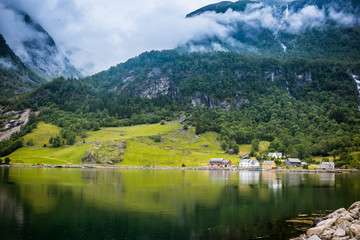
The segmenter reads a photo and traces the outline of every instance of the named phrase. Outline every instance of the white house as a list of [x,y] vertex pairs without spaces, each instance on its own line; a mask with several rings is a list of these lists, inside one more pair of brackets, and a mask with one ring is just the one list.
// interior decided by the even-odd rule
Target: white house
[[334,170],[335,164],[334,166],[334,162],[322,162],[318,167],[318,169],[330,170]]
[[247,159],[242,159],[239,164],[239,167],[243,168],[247,168],[258,167],[260,166],[259,162],[257,160]]
[[269,154],[268,152],[268,157],[272,158],[281,159],[283,155],[281,154],[283,153],[277,152],[270,152]]

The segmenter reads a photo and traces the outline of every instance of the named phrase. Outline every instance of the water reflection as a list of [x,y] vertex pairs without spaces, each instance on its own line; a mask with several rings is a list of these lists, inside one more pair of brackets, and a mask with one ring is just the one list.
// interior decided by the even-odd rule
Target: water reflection
[[261,173],[260,171],[239,171],[239,184],[242,185],[257,185],[260,183]]
[[320,173],[322,174],[318,174],[320,182],[320,186],[321,185],[335,186],[335,173]]
[[[321,209],[335,209],[348,206],[360,198],[360,175],[336,175],[332,173],[316,174],[292,173],[284,173],[273,171],[199,171],[90,169],[21,169],[19,175],[19,169],[0,168],[0,230],[5,239],[23,238],[80,239],[199,239],[251,239],[257,236],[269,235],[269,239],[289,239],[290,229],[284,228],[282,220],[303,212],[307,213]],[[65,235],[54,236],[53,232],[60,232]]]
[[211,170],[213,171],[209,171],[209,177],[211,182],[218,183],[226,183],[231,182],[231,176],[233,172],[226,170]]
[[9,173],[10,169],[6,168],[0,171],[0,225],[3,226],[4,230],[2,233],[8,234],[15,239],[16,233],[8,230],[14,227],[17,229],[22,229],[24,222],[25,217],[23,205],[16,193],[16,189],[17,187],[14,182],[13,183],[9,177]]

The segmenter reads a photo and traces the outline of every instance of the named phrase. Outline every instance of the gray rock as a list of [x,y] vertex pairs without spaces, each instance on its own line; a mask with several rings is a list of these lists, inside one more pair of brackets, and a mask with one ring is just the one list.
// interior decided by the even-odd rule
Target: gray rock
[[336,217],[337,218],[341,216],[346,212],[347,212],[345,208],[341,208],[332,213],[328,215],[327,216],[328,220],[329,219]]
[[347,233],[348,234],[350,230],[349,229],[350,225],[351,227],[352,222],[344,220],[345,219],[338,219],[335,224],[335,228],[340,228],[344,229]]
[[[306,232],[307,239],[316,240],[320,239],[325,240],[360,240],[360,200],[350,206],[348,212],[345,208],[341,208],[328,215],[322,219],[315,219],[313,224],[310,229]],[[303,235],[296,239],[303,239]]]
[[309,236],[310,236],[314,234],[321,234],[325,231],[326,227],[324,226],[319,226],[312,228],[308,229],[306,233],[308,237]]
[[346,231],[344,229],[340,228],[339,228],[334,232],[333,236],[334,234],[334,237],[342,237],[346,236]]
[[331,240],[348,240],[351,238],[348,236],[344,236],[346,237],[335,237]]
[[351,232],[356,236],[356,235],[360,234],[360,225],[356,224],[352,224],[350,227]]
[[335,233],[335,229],[330,228],[326,229],[323,233],[323,235],[328,236],[329,235],[333,235]]
[[354,221],[354,218],[350,215],[346,215],[342,217],[341,217],[336,220],[336,224],[339,224],[343,222],[343,221],[352,222]]
[[320,222],[316,225],[317,227],[321,226],[325,226],[325,228],[331,228],[334,223],[335,223],[337,219],[335,218],[331,218]]
[[353,203],[348,209],[348,211],[350,211],[356,208],[358,208],[359,210],[360,206],[360,201]]
[[355,220],[351,223],[354,224],[360,225],[360,220]]
[[321,240],[321,239],[318,235],[314,234],[316,235],[312,235],[309,239],[308,237],[308,240]]
[[356,218],[358,219],[360,215],[359,208],[354,208],[350,210],[350,213],[351,217]]

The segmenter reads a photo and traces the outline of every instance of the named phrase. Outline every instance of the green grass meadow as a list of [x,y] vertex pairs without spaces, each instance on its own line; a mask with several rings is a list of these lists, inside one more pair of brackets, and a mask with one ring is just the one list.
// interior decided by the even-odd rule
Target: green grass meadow
[[[34,146],[25,146],[17,150],[9,155],[12,164],[32,165],[53,164],[69,165],[72,164],[82,164],[82,156],[88,151],[92,151],[97,144],[101,146],[98,151],[107,151],[111,156],[111,146],[120,142],[125,142],[126,146],[124,153],[121,157],[124,160],[116,165],[129,166],[157,166],[180,167],[184,164],[187,167],[207,166],[208,162],[211,158],[223,158],[230,159],[234,164],[238,164],[240,160],[240,155],[249,153],[252,146],[248,144],[239,146],[240,150],[239,155],[226,155],[220,146],[219,133],[209,132],[199,135],[195,135],[195,129],[191,127],[187,130],[183,130],[182,125],[177,122],[168,122],[164,125],[159,124],[137,125],[138,126],[104,128],[97,131],[90,131],[86,133],[85,144],[82,144],[82,139],[78,138],[77,144],[72,146],[63,146],[56,148],[49,146],[48,142],[50,137],[58,136],[61,128],[53,125],[40,122],[38,127],[24,137],[24,142],[33,141]],[[269,144],[268,142],[260,142],[260,150],[266,150]],[[158,135],[161,139],[158,143],[153,138]],[[48,147],[43,147],[45,143]]]
[[55,137],[60,134],[60,132],[61,128],[53,125],[44,123],[45,122],[39,122],[37,128],[35,129],[24,137],[24,141],[25,145],[28,141],[32,140],[34,146],[42,146],[45,144],[49,145],[49,141],[50,137]]

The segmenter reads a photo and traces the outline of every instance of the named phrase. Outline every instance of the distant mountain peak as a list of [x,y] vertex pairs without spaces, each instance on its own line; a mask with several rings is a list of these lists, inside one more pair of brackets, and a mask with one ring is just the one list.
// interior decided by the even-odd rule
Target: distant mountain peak
[[0,100],[7,99],[12,97],[18,94],[21,94],[32,90],[45,82],[45,80],[37,75],[25,65],[15,53],[11,49],[6,42],[6,41],[0,33],[0,82],[1,86],[0,91]]
[[178,47],[178,51],[189,52],[234,51],[252,55],[269,56],[274,56],[282,58],[295,57],[337,59],[341,53],[351,52],[352,56],[346,55],[347,60],[357,60],[360,55],[356,42],[360,41],[359,31],[360,19],[360,2],[353,0],[300,0],[296,1],[274,0],[243,0],[234,2],[225,1],[205,6],[190,13],[186,16],[190,21],[194,18],[202,18],[203,21],[207,21],[210,26],[207,31],[199,33],[192,39]]
[[13,50],[25,64],[39,74],[48,79],[61,76],[68,77],[81,77],[81,74],[70,62],[63,51],[57,46],[54,40],[47,31],[28,14],[26,12],[8,7],[7,9],[12,13],[16,23],[6,23],[8,24],[21,25],[20,29],[25,30],[26,34],[15,34],[3,29],[7,29],[0,22],[0,34],[2,30],[4,30],[3,35]]

